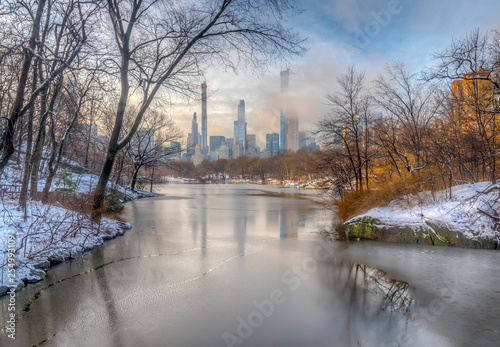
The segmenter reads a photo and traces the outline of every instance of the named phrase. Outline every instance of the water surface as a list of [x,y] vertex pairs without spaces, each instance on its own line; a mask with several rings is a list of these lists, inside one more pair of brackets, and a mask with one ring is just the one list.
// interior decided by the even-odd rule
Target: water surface
[[[17,295],[18,309],[17,338],[13,344],[2,331],[0,345],[27,346],[300,346],[498,346],[500,311],[497,304],[500,298],[499,252],[393,244],[324,242],[317,230],[330,226],[331,215],[314,202],[314,192],[246,185],[169,185],[162,188],[165,196],[128,203],[126,214],[134,229],[80,259],[59,265],[51,269],[46,280],[28,287]],[[2,322],[7,320],[7,301],[4,297],[0,302]]]

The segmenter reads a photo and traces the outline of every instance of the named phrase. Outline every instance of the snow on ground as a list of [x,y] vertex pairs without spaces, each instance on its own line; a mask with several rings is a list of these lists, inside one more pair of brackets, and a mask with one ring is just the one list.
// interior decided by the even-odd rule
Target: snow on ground
[[[23,287],[25,282],[35,282],[43,278],[48,267],[54,264],[76,256],[102,244],[104,240],[123,234],[124,230],[131,228],[129,224],[106,218],[102,218],[99,224],[91,222],[88,217],[80,213],[55,206],[47,205],[34,201],[28,202],[27,219],[24,219],[24,211],[19,210],[17,196],[0,195],[0,296],[7,292],[7,286],[15,285],[18,289]],[[96,185],[99,176],[88,173],[76,173],[68,172],[66,181],[57,177],[53,181],[50,191],[60,188],[71,188],[76,194],[91,194]],[[159,195],[140,190],[133,192],[129,189],[110,182],[107,187],[118,193],[126,200],[135,200],[141,198]],[[3,185],[18,184],[22,181],[22,171],[19,166],[13,164],[6,167],[0,181]],[[10,282],[8,262],[9,256],[9,243],[10,239],[15,239],[15,281]],[[38,191],[42,191],[45,184],[45,177],[37,182]],[[67,186],[68,181],[73,182],[71,187]],[[77,163],[69,163],[75,167]],[[61,167],[58,172],[64,172]],[[81,172],[85,170],[76,170]]]
[[424,192],[414,196],[407,196],[392,202],[386,207],[374,208],[359,216],[352,218],[348,223],[362,217],[367,216],[378,219],[385,225],[427,226],[426,221],[432,221],[447,225],[448,229],[459,231],[466,237],[471,239],[482,238],[500,239],[500,230],[497,230],[500,219],[500,184],[493,185],[489,181],[472,184],[466,184],[453,187],[451,191],[451,198],[449,198],[449,190],[435,192],[434,196],[429,192]]
[[[17,202],[4,197],[0,206],[0,295],[5,294],[9,286],[15,285],[19,289],[25,285],[22,281],[35,282],[45,277],[45,270],[51,265],[75,257],[80,254],[102,244],[104,240],[109,239],[123,234],[124,230],[130,229],[130,224],[103,218],[99,224],[94,223],[83,214],[55,206],[45,205],[38,202],[28,202],[28,218],[24,220],[24,212],[18,209]],[[16,267],[14,282],[10,281],[8,269],[9,247],[13,249],[13,244],[9,245],[9,239],[15,239],[15,261]]]

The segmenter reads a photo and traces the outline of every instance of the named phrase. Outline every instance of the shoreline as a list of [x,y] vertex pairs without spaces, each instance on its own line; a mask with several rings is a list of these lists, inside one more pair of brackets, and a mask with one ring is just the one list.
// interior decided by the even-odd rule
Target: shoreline
[[411,197],[405,197],[391,202],[386,206],[373,208],[348,220],[343,225],[346,240],[368,240],[397,243],[407,243],[464,248],[489,249],[498,250],[500,241],[500,220],[496,215],[500,207],[500,186],[487,182],[481,182],[454,186],[451,191],[423,192]]
[[[42,257],[38,260],[33,262],[26,261],[21,267],[15,267],[13,280],[4,274],[0,283],[0,299],[9,294],[11,290],[18,292],[30,284],[42,281],[46,276],[49,269],[66,261],[82,258],[91,251],[102,246],[108,241],[124,235],[125,232],[132,229],[130,223],[109,218],[103,217],[97,226],[87,218],[80,226],[79,234],[74,236],[75,240],[59,240],[59,245],[54,244],[55,251]],[[159,193],[151,193],[144,191],[138,190],[132,195],[128,195],[124,196],[124,203],[145,198],[151,198],[164,195]],[[44,208],[48,210],[62,210],[56,206],[44,205]],[[66,215],[77,215],[76,211],[66,210]],[[6,205],[4,202],[4,214],[10,212],[5,209]],[[10,233],[8,239],[17,238],[17,235],[12,238]],[[41,204],[35,201],[35,205],[41,205]],[[7,268],[3,273],[8,272]],[[6,206],[16,206],[10,204]],[[23,239],[28,237],[24,235]],[[72,243],[68,246],[68,242]],[[83,238],[83,243],[80,242]],[[6,269],[8,265],[6,262]]]

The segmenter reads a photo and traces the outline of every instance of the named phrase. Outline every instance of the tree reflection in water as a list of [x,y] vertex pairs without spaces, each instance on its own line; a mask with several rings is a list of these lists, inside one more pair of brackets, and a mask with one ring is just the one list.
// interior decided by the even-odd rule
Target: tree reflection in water
[[319,268],[318,274],[326,289],[323,297],[326,302],[322,303],[340,313],[333,323],[337,332],[334,346],[403,346],[411,344],[414,332],[408,323],[410,318],[410,311],[415,305],[414,299],[409,295],[409,283],[389,278],[384,271],[365,265],[361,265],[337,258],[329,261]]

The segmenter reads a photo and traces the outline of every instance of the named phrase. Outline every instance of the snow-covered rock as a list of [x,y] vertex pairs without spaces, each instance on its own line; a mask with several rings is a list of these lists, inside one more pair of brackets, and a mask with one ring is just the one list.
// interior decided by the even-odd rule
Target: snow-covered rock
[[415,243],[461,247],[498,249],[498,244],[500,240],[500,185],[492,185],[490,181],[456,186],[451,189],[451,199],[449,190],[433,193],[425,192],[413,197],[408,196],[392,202],[386,207],[374,208],[344,223],[344,229],[348,239],[353,240],[358,238],[392,242]]

